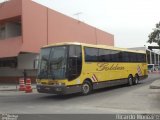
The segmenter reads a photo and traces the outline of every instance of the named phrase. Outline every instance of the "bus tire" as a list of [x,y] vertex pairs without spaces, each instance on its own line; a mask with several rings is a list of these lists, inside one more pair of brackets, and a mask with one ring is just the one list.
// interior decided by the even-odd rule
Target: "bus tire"
[[139,83],[139,76],[136,74],[134,78],[134,80],[133,84],[136,85]]
[[129,75],[128,80],[128,85],[131,86],[133,85],[133,79],[132,75]]
[[83,95],[87,95],[91,93],[92,89],[92,85],[91,82],[87,81],[84,81],[83,85],[82,83],[82,93]]

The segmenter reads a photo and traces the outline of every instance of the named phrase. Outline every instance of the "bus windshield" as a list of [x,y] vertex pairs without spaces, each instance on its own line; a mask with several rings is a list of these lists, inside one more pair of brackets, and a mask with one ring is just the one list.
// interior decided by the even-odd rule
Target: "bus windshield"
[[67,53],[66,46],[57,46],[55,47],[45,48],[41,50],[41,54],[39,67],[38,76],[39,79],[64,79],[66,76],[66,70]]

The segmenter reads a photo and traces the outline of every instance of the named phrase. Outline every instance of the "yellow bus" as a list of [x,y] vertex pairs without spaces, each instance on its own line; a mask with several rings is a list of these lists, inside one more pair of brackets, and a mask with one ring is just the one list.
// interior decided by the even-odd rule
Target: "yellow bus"
[[140,80],[148,77],[146,57],[146,53],[143,51],[135,51],[126,49],[111,47],[113,46],[100,45],[96,45],[81,43],[68,42],[66,43],[59,43],[45,46],[41,49],[39,66],[37,78],[37,91],[40,93],[66,94],[76,93],[80,92],[85,95],[89,94],[92,90],[118,85],[124,84],[128,84],[129,86],[138,84]]

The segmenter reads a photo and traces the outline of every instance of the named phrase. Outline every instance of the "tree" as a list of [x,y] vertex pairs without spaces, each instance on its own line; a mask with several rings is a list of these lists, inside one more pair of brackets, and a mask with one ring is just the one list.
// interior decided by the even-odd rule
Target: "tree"
[[148,35],[149,39],[147,42],[151,43],[149,44],[153,43],[157,43],[160,47],[160,22],[156,24],[156,28],[152,30],[154,30],[154,31],[150,33],[149,37]]

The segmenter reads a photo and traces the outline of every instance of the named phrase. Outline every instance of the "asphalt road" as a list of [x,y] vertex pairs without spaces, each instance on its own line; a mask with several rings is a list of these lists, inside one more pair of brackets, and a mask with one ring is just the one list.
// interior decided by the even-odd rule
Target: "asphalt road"
[[32,93],[27,93],[16,91],[0,91],[0,113],[26,114],[90,114],[117,113],[160,113],[160,89],[156,89],[154,90],[149,88],[149,86],[154,80],[159,79],[160,79],[160,74],[151,74],[148,79],[141,81],[141,83],[140,84],[129,87],[125,85],[109,88],[107,88],[95,91],[91,94],[87,96],[82,96],[78,94],[73,95],[61,96],[54,95],[50,94],[41,94],[36,92],[36,90]]

